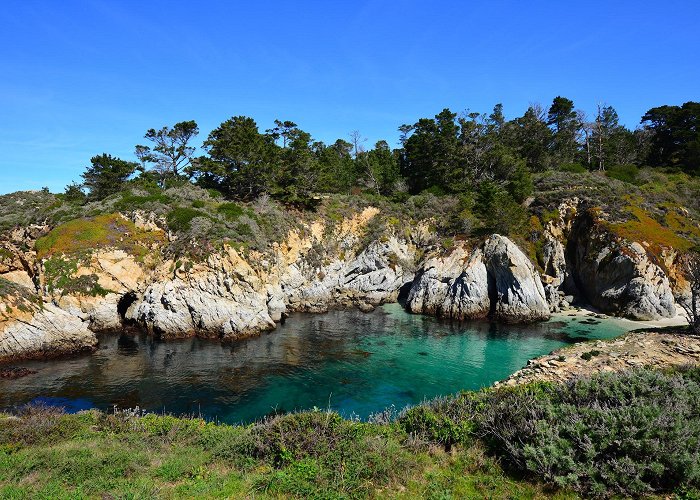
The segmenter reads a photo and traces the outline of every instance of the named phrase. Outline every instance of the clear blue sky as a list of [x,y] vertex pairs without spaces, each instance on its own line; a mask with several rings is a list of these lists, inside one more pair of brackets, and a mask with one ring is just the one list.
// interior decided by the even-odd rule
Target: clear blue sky
[[239,114],[253,116],[263,130],[276,118],[293,120],[317,139],[331,142],[357,128],[371,143],[383,137],[395,145],[398,126],[449,107],[454,110],[490,111],[495,103],[503,102],[508,119],[522,114],[530,102],[549,104],[555,95],[564,95],[590,113],[601,100],[615,106],[625,124],[634,127],[648,107],[700,99],[700,1],[613,0],[580,2],[524,0],[440,1],[278,1],[256,2],[233,1],[4,0],[0,16],[0,193],[46,186],[56,192],[78,177],[91,156],[104,152],[130,159],[147,129],[194,118],[201,127],[200,141],[223,120]]

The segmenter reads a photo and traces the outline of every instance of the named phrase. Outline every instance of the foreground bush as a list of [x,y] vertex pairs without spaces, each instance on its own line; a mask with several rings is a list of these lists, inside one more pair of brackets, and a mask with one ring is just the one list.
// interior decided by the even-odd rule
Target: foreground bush
[[551,484],[595,496],[628,495],[635,496],[697,488],[700,484],[700,367],[667,373],[643,369],[620,373],[599,374],[591,378],[558,385],[542,383],[519,387],[465,394],[452,399],[408,410],[398,421],[404,428],[446,445],[465,442],[465,422],[472,426],[472,438],[477,438],[513,472],[535,476]]

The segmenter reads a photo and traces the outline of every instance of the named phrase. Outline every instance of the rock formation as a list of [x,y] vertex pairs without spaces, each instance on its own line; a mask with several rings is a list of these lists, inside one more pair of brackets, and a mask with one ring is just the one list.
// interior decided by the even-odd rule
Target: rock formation
[[592,213],[588,212],[578,219],[574,225],[567,247],[567,256],[577,288],[589,303],[603,312],[638,320],[653,320],[662,317],[673,317],[676,313],[674,298],[667,275],[641,243],[624,240],[605,230],[604,225],[600,224]]
[[454,319],[473,319],[489,317],[496,320],[511,322],[526,322],[547,319],[550,313],[542,283],[531,262],[514,243],[507,238],[499,235],[493,235],[480,247],[470,251],[464,244],[448,251],[447,255],[435,255],[427,260],[419,271],[408,296],[407,307],[411,312],[437,315]]
[[489,293],[491,301],[492,318],[498,320],[509,322],[526,322],[542,320],[549,318],[550,314],[549,308],[542,283],[531,262],[514,243],[507,238],[499,235],[492,235],[484,245],[484,256],[489,278]]
[[639,367],[649,367],[661,369],[689,365],[696,365],[700,363],[700,337],[657,332],[631,332],[615,339],[580,343],[554,351],[550,354],[529,361],[526,367],[518,371],[505,380],[497,383],[496,386],[511,386],[541,381],[560,382],[588,376],[600,372],[617,372]]
[[482,250],[478,248],[472,249],[462,243],[447,251],[446,255],[442,254],[434,255],[427,259],[419,270],[411,288],[406,303],[407,309],[414,313],[429,314],[452,319],[469,319],[484,318],[490,313],[490,304],[487,271]]
[[[379,211],[371,206],[331,226],[319,221],[289,232],[286,238],[270,245],[264,252],[240,251],[226,245],[203,261],[167,259],[155,248],[137,256],[116,248],[93,249],[72,262],[71,280],[90,285],[86,288],[60,290],[46,275],[46,263],[32,250],[35,239],[49,230],[44,225],[14,231],[0,243],[0,279],[34,298],[31,307],[18,308],[0,304],[0,358],[45,355],[95,348],[95,332],[119,329],[125,324],[135,324],[164,339],[197,335],[210,338],[237,339],[273,328],[286,315],[294,311],[320,312],[335,307],[358,307],[367,312],[382,303],[397,301],[401,289],[409,288],[406,304],[408,311],[461,320],[483,318],[509,322],[541,321],[575,300],[591,304],[606,313],[647,320],[676,314],[672,288],[682,290],[682,276],[672,265],[677,253],[669,248],[660,260],[640,242],[628,241],[614,235],[603,222],[581,208],[578,199],[562,203],[556,217],[546,223],[538,252],[539,270],[512,240],[496,234],[483,240],[458,241],[447,249],[438,244],[427,223],[398,230],[387,226],[368,237],[367,228]],[[156,219],[140,213],[137,223],[146,231],[162,231]],[[10,300],[0,286],[0,302]]]
[[77,317],[51,304],[46,304],[35,311],[20,311],[10,319],[0,320],[0,361],[11,360],[17,358],[44,358],[92,350],[97,346],[97,339],[95,334],[87,328],[87,324],[82,321]]

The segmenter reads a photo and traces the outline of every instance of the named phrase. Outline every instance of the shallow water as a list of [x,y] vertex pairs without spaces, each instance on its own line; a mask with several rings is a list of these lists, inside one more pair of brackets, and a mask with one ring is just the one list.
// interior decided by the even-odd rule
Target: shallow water
[[16,380],[0,379],[0,408],[7,408],[38,400],[63,406],[72,411],[93,407],[104,409],[140,407],[150,411],[195,414],[227,422],[248,422],[274,412],[330,407],[344,415],[365,418],[392,405],[399,408],[437,396],[488,386],[522,368],[529,359],[581,340],[616,337],[629,329],[629,323],[611,319],[601,320],[563,315],[536,325],[518,326],[481,322],[458,323],[441,321],[431,317],[407,314],[398,304],[389,304],[367,314],[355,310],[333,311],[322,314],[294,314],[275,330],[257,337],[229,344],[197,339],[160,342],[141,334],[102,335],[97,353],[61,360],[16,363],[38,372]]

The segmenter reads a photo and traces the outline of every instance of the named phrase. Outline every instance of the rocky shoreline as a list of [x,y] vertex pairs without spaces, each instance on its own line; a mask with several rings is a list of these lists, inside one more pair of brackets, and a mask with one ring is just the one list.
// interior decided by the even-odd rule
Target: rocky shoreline
[[700,364],[700,336],[690,335],[679,329],[674,332],[664,330],[636,331],[630,332],[614,339],[584,342],[556,350],[549,354],[530,360],[526,366],[503,381],[496,383],[495,387],[513,386],[535,382],[562,382],[577,378],[586,377],[598,372],[617,372],[640,367],[663,369],[680,366]]
[[[95,349],[98,333],[135,325],[162,339],[196,336],[233,340],[271,330],[290,312],[322,312],[335,307],[357,307],[366,312],[381,304],[404,299],[407,311],[458,320],[484,318],[505,322],[528,322],[546,320],[554,313],[569,309],[572,302],[594,304],[601,312],[637,320],[655,320],[676,315],[676,299],[687,292],[687,287],[676,267],[673,248],[656,254],[642,242],[630,242],[611,234],[599,212],[583,209],[575,198],[560,204],[557,217],[549,221],[544,231],[545,245],[537,251],[537,259],[508,237],[494,234],[478,239],[443,243],[431,229],[429,221],[403,227],[387,223],[380,231],[368,229],[380,212],[376,207],[367,208],[331,226],[319,220],[306,225],[303,230],[290,231],[285,240],[273,243],[266,252],[246,251],[226,245],[203,260],[164,258],[156,244],[137,254],[118,247],[86,249],[79,256],[62,254],[37,255],[36,240],[50,229],[46,227],[19,228],[0,241],[0,284],[11,284],[0,291],[0,361],[54,356]],[[172,238],[149,214],[113,215],[129,222],[135,231],[159,236],[148,241],[162,241]],[[117,234],[118,241],[130,240],[134,234]]]

